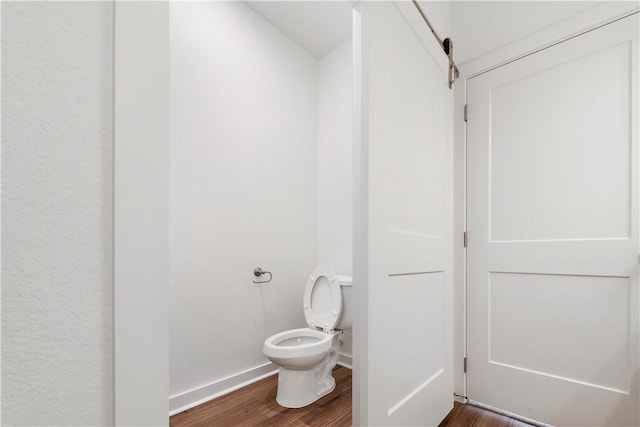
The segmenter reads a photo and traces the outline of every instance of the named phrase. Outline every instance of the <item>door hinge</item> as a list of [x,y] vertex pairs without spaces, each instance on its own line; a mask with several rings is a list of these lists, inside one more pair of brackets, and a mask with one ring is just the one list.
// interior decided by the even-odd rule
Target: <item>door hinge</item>
[[464,373],[467,373],[467,357],[464,357],[463,362],[463,367]]
[[464,106],[464,121],[467,122],[468,120],[468,106],[466,103]]
[[463,243],[465,248],[467,248],[468,244],[468,235],[466,230],[463,234]]

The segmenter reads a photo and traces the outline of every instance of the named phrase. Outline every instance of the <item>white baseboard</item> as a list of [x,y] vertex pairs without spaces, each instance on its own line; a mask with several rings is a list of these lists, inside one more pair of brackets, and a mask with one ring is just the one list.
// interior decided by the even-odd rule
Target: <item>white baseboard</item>
[[170,416],[174,415],[224,395],[277,373],[279,369],[273,364],[269,362],[262,365],[257,366],[202,386],[170,397],[169,402]]
[[352,366],[353,365],[352,360],[352,355],[348,355],[346,354],[340,353],[337,364],[345,367],[349,369],[353,369]]

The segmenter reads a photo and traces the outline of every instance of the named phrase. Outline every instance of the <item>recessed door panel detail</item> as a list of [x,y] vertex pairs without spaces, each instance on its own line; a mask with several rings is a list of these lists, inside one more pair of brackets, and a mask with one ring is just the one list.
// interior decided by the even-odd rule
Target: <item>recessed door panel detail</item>
[[631,98],[631,44],[626,42],[522,76],[515,74],[514,80],[492,87],[490,94],[490,236],[492,241],[622,238],[630,237],[630,143],[631,133],[629,109]]
[[[404,65],[396,70],[393,89],[382,94],[386,99],[379,112],[383,116],[375,119],[395,125],[382,129],[384,133],[379,136],[391,142],[384,152],[384,162],[378,165],[386,171],[383,184],[387,195],[388,222],[390,230],[430,237],[443,238],[443,190],[443,138],[444,134],[443,123],[444,96],[452,96],[442,90],[441,82],[432,77],[441,73],[438,64],[408,49],[399,49],[394,54],[394,62]],[[389,58],[380,58],[383,62],[388,63]],[[401,33],[390,37],[401,38]],[[414,45],[419,48],[419,40]]]
[[489,279],[489,362],[567,381],[576,381],[596,387],[606,388],[625,393],[629,391],[629,278],[511,273],[501,273],[491,272]]
[[[385,366],[395,366],[394,374],[389,377],[386,385],[389,401],[394,403],[387,408],[392,415],[398,403],[402,404],[419,391],[425,382],[443,369],[444,336],[442,328],[431,328],[426,325],[442,325],[444,316],[443,271],[424,274],[413,274],[390,277],[384,300],[392,307],[404,307],[400,313],[389,310],[381,310],[381,322],[385,326],[381,333],[387,343],[387,350],[380,362]],[[411,295],[410,300],[405,297]]]
[[[427,236],[443,238],[443,156],[442,137],[443,133],[441,117],[443,105],[440,101],[442,94],[438,86],[439,82],[419,76],[432,75],[433,71],[423,68],[428,65],[409,57],[405,63],[416,62],[415,66],[408,66],[404,69],[417,75],[398,80],[399,88],[403,90],[396,94],[399,102],[403,102],[408,109],[389,108],[388,114],[394,117],[398,124],[393,130],[394,148],[388,152],[386,181],[389,191],[390,229]],[[424,102],[424,97],[430,98],[437,102]]]

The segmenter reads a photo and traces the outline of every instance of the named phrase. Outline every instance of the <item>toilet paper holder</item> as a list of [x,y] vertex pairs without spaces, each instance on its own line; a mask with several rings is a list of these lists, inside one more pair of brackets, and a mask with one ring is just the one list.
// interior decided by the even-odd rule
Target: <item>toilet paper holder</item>
[[263,269],[260,267],[255,267],[253,271],[254,276],[259,277],[263,276],[268,274],[269,276],[268,280],[259,281],[253,280],[254,285],[255,284],[262,284],[269,283],[272,279],[272,273]]

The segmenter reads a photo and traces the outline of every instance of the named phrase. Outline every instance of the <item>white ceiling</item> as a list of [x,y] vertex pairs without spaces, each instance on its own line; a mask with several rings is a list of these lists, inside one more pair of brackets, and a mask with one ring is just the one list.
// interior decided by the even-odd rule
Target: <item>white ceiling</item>
[[246,1],[246,5],[318,59],[352,37],[352,8],[348,3],[341,1]]
[[500,47],[541,29],[577,14],[599,3],[595,1],[455,1],[451,2],[452,31],[452,37],[454,44],[454,54],[456,62],[460,64]]

